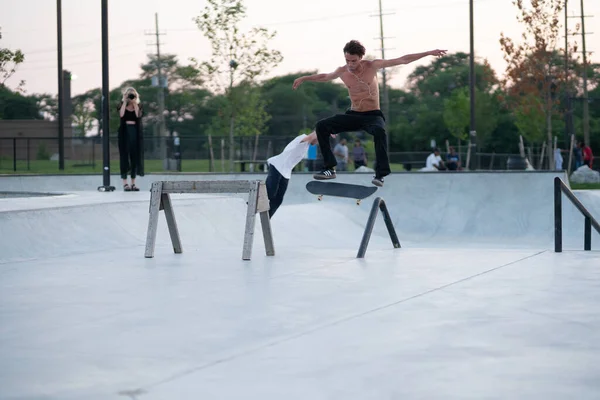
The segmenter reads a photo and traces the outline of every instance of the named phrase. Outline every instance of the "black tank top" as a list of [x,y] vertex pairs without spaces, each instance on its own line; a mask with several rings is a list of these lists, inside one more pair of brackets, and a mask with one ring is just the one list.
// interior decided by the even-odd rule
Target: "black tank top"
[[127,109],[126,108],[124,114],[122,118],[126,121],[137,121],[138,118],[137,117],[135,111],[131,111]]

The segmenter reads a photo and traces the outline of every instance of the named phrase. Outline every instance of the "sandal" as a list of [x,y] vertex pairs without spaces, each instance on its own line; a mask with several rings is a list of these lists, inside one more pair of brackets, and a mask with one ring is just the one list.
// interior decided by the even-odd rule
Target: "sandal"
[[129,185],[130,184],[125,184],[124,187],[124,191],[130,191],[132,190]]
[[134,184],[132,184],[131,189],[133,191],[139,191],[139,188]]

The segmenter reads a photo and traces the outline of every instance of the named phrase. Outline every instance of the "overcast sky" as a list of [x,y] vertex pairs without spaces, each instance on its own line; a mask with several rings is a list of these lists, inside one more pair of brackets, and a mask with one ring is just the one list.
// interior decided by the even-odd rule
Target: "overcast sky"
[[[367,54],[380,57],[378,0],[305,0],[299,1],[245,0],[248,15],[243,27],[262,26],[278,32],[270,47],[281,50],[285,59],[270,76],[310,70],[328,73],[344,63],[342,48],[349,39],[358,39],[367,47]],[[115,87],[125,80],[137,77],[147,54],[155,52],[155,37],[147,35],[154,31],[155,13],[158,13],[162,53],[176,54],[184,65],[190,57],[207,58],[211,49],[193,21],[207,3],[203,0],[109,0],[110,86]],[[384,17],[386,58],[435,49],[469,52],[469,0],[382,0],[384,11],[391,14]],[[56,0],[0,0],[0,23],[3,35],[0,46],[23,50],[27,60],[8,83],[12,88],[23,78],[27,93],[57,93]],[[72,94],[76,95],[102,85],[101,52],[101,0],[63,0],[63,67],[73,72],[78,78],[72,83]],[[500,32],[517,39],[523,28],[516,22],[517,9],[510,0],[475,0],[475,51],[478,58],[487,59],[498,73],[502,74],[505,68],[499,43]],[[401,88],[405,85],[407,75],[418,65],[432,61],[426,59],[393,69],[390,86]],[[600,23],[600,0],[586,0],[584,14],[596,16],[586,20],[586,30],[591,33]],[[595,51],[591,59],[597,62],[600,49],[600,31],[586,37],[588,51]],[[569,2],[569,15],[580,16],[580,0]],[[574,28],[579,19],[569,19],[569,27]],[[582,41],[579,36],[572,39]]]

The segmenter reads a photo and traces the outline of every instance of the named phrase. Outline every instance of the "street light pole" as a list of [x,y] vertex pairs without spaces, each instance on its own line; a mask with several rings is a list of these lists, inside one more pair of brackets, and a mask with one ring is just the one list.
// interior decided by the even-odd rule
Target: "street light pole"
[[57,0],[57,46],[58,68],[58,142],[59,164],[59,170],[64,170],[64,110],[63,106],[64,98],[63,66],[62,53],[62,0]]
[[103,152],[103,186],[98,187],[99,191],[108,192],[116,190],[114,186],[110,186],[110,148],[109,135],[110,131],[109,118],[109,63],[108,40],[108,0],[101,0],[102,28],[102,118]]
[[[475,86],[474,45],[474,31],[473,0],[470,0],[470,77],[469,81],[470,89],[470,148],[475,150],[477,153],[477,139],[475,122]],[[476,168],[479,168],[479,157],[476,159],[478,160]],[[470,168],[469,164],[466,168]]]
[[230,143],[229,152],[229,156],[230,172],[233,173],[234,171],[234,154],[235,156],[234,127],[235,123],[234,116],[234,96],[233,91],[234,73],[237,68],[239,64],[234,60],[230,60],[229,66],[230,68],[230,80],[229,91],[230,113],[230,122],[229,139]]

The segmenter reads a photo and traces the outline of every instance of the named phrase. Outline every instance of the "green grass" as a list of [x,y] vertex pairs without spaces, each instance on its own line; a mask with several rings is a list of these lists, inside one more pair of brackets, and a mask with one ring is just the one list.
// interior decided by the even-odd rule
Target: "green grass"
[[[18,160],[15,172],[12,160],[1,159],[0,162],[0,174],[101,174],[103,163],[101,159],[96,160],[95,166],[85,164],[91,164],[87,161],[79,161],[65,160],[65,169],[61,171],[58,168],[58,161],[39,160],[25,161]],[[209,160],[182,160],[182,172],[192,173],[197,172],[205,173],[209,172]],[[160,173],[164,172],[162,160],[145,160],[145,173]],[[216,160],[213,172],[228,172],[228,161],[225,162],[225,168],[223,171],[221,162]],[[110,164],[112,173],[118,173],[119,169],[119,160],[112,160]],[[396,172],[404,171],[402,164],[391,164],[391,171]],[[235,164],[236,172],[241,172],[241,165]],[[353,166],[349,168],[353,171]]]
[[576,190],[600,190],[600,183],[586,183],[582,184],[570,182],[571,189]]
[[[88,164],[84,161],[65,161],[65,169],[62,171],[58,170],[58,161],[36,160],[28,161],[17,161],[17,171],[13,171],[13,164],[12,160],[0,159],[0,174],[77,174],[102,174],[102,160],[97,160],[95,166],[81,164]],[[182,172],[191,173],[197,172],[204,173],[209,172],[209,160],[182,160]],[[147,173],[164,173],[163,164],[161,160],[145,160],[145,169]],[[600,184],[579,184],[571,182],[570,185],[573,190],[600,190]],[[114,174],[119,172],[119,164],[118,160],[111,160],[111,172]],[[391,170],[394,172],[400,172],[404,170],[402,164],[391,164]],[[216,161],[214,172],[222,172],[220,161]],[[236,171],[241,173],[241,166],[236,163]],[[226,161],[225,166],[226,173],[229,165]],[[351,164],[350,171],[354,170]]]
[[[12,160],[0,160],[0,174],[89,174],[102,173],[103,163],[101,159],[96,161],[95,166],[91,165],[84,165],[91,163],[84,161],[65,161],[65,170],[58,170],[58,161],[34,160],[29,162],[25,161],[17,161],[16,170],[15,172]],[[209,160],[182,160],[182,172],[209,172]],[[145,160],[145,171],[149,173],[153,173],[165,172],[163,168],[163,164],[161,160]],[[112,160],[110,164],[112,173],[118,173],[119,169],[119,160]],[[221,172],[221,162],[215,164],[216,172]],[[238,170],[241,167],[237,166]]]

